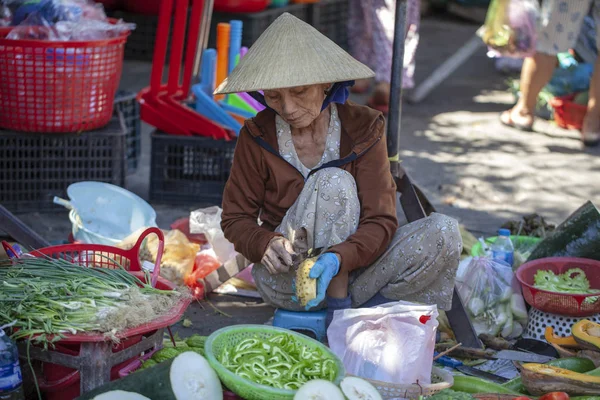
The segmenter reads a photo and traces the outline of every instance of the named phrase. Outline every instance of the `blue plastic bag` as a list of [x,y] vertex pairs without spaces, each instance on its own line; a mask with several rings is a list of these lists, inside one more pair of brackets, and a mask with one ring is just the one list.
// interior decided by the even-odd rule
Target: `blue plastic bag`
[[579,63],[568,53],[562,53],[558,55],[559,61],[559,68],[556,69],[550,82],[547,84],[546,89],[556,97],[561,97],[575,93],[587,91],[589,88],[591,79],[593,72],[593,65],[588,63]]

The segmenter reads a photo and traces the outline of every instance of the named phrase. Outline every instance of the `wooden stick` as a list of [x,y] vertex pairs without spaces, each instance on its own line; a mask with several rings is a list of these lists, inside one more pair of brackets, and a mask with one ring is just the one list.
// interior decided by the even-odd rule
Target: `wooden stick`
[[[470,348],[468,347],[461,347],[451,351],[451,356],[455,358],[481,359],[494,359],[495,352],[487,350]],[[436,350],[441,352],[453,346],[449,344],[445,344],[441,343],[436,345]]]
[[432,359],[435,361],[441,357],[446,355],[453,351],[463,345],[461,344],[463,343],[459,343],[454,346],[440,353]]

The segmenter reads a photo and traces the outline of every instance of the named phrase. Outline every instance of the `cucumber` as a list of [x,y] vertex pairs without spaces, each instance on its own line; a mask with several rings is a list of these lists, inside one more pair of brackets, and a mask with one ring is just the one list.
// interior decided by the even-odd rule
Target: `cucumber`
[[485,393],[504,394],[513,395],[516,397],[522,396],[522,393],[510,389],[506,387],[480,378],[460,375],[454,375],[454,384],[451,389],[455,391],[473,394],[480,393]]
[[556,229],[550,236],[542,240],[533,251],[528,259],[530,261],[547,257],[575,257],[586,258],[600,261],[600,239],[597,234],[598,228],[600,224],[600,213],[593,203],[588,201],[571,215],[560,225]]
[[596,396],[590,395],[588,396],[580,396],[570,397],[570,400],[600,400],[600,396]]
[[91,400],[104,393],[114,391],[123,391],[136,393],[152,399],[171,400],[223,400],[223,394],[221,384],[216,374],[205,359],[197,353],[191,352],[183,352],[173,359],[164,362],[147,369],[131,374],[124,378],[109,383],[82,395],[79,400]]
[[[552,366],[569,370],[574,372],[591,374],[593,371],[598,371],[598,376],[600,376],[600,369],[594,370],[594,365],[591,360],[583,358],[571,357],[573,358],[564,358],[552,360],[546,363],[546,365]],[[521,377],[517,377],[501,385],[509,389],[526,394],[527,393],[524,386],[523,386]]]

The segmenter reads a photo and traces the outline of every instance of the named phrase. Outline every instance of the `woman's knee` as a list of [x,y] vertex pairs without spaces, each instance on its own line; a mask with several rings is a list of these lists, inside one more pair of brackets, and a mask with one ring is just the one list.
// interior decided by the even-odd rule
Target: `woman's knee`
[[459,224],[457,220],[446,215],[438,213],[432,213],[428,218],[431,222],[431,228],[437,236],[437,242],[438,246],[444,253],[449,254],[455,253],[458,257],[462,251],[462,238],[460,233]]
[[342,187],[347,188],[354,188],[356,191],[356,181],[352,174],[340,168],[331,167],[322,169],[312,174],[309,180],[316,180],[318,189],[321,190],[333,189]]

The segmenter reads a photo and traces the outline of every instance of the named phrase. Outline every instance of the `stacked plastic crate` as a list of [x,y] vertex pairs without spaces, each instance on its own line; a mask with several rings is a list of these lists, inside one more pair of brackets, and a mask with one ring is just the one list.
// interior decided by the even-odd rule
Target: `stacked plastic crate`
[[[124,35],[106,40],[93,40],[85,42],[66,42],[6,39],[9,29],[4,28],[0,33],[0,203],[13,212],[53,210],[56,206],[51,202],[54,196],[64,196],[69,184],[84,180],[92,180],[124,185],[128,168],[134,169],[139,149],[139,114],[134,97],[117,95],[117,88],[122,69],[124,45],[128,37]],[[128,154],[132,164],[127,164]],[[128,143],[133,150],[127,150]]]

